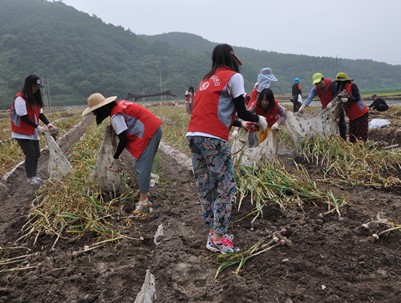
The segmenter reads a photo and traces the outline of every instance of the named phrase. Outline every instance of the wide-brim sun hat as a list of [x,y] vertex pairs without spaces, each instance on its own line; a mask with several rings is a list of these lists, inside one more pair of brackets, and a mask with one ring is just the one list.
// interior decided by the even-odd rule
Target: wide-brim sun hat
[[278,79],[276,78],[272,72],[272,69],[268,67],[264,68],[262,68],[259,75],[260,75],[262,79],[266,79],[270,81],[278,81]]
[[314,75],[313,73],[312,79],[312,83],[315,84],[319,83],[324,77],[323,78],[323,74],[319,73],[315,73]]
[[272,72],[272,69],[268,67],[264,68],[262,68],[259,73],[257,78],[257,82],[260,83],[264,82],[265,81],[269,81],[273,82],[274,81],[278,81],[277,79]]
[[94,93],[89,96],[87,100],[88,104],[88,107],[83,111],[82,116],[84,116],[103,106],[108,104],[116,100],[117,98],[117,96],[113,96],[106,98],[101,94],[99,93]]
[[272,70],[271,68],[267,67],[266,68],[262,68],[259,73],[257,79],[257,92],[259,93],[264,89],[269,88],[272,81],[273,82],[278,81],[276,77],[273,75]]
[[347,74],[344,72],[339,72],[336,76],[336,80],[339,81],[353,81],[354,79],[349,78]]

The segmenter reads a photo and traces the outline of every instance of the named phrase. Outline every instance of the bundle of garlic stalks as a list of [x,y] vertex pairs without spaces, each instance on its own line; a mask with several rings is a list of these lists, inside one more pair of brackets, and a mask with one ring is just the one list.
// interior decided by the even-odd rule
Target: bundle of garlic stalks
[[[121,230],[125,226],[116,226],[113,217],[118,216],[118,211],[122,203],[132,200],[132,190],[126,185],[121,196],[114,198],[104,196],[102,192],[94,192],[90,190],[93,180],[90,176],[95,166],[101,139],[102,127],[93,127],[86,135],[85,139],[77,142],[69,156],[73,171],[67,176],[60,180],[50,180],[42,185],[38,190],[28,217],[28,221],[23,228],[23,235],[19,240],[34,238],[34,244],[39,236],[44,234],[56,238],[53,248],[59,239],[77,239],[89,233],[104,243],[121,238]],[[118,224],[130,224],[123,220]]]
[[386,149],[373,142],[359,142],[355,144],[348,141],[344,141],[336,135],[328,138],[315,137],[307,139],[301,144],[300,151],[301,155],[310,163],[314,164],[322,170],[323,174],[321,181],[341,186],[366,186],[378,188],[387,188],[392,187],[397,188],[401,188],[401,181],[399,177],[401,174],[401,153],[395,149]]
[[265,238],[260,240],[253,245],[247,249],[232,253],[224,254],[220,254],[216,257],[214,261],[219,264],[214,278],[217,279],[221,272],[225,269],[232,266],[237,266],[234,272],[238,274],[244,266],[247,261],[252,258],[263,253],[265,253],[278,246],[292,246],[292,241],[288,237],[292,232],[284,227],[281,231],[276,231],[270,234]]
[[239,193],[238,202],[238,209],[240,209],[243,202],[246,197],[250,196],[250,203],[255,206],[254,211],[247,215],[255,215],[252,224],[256,218],[263,215],[263,208],[270,203],[277,203],[284,211],[287,207],[300,206],[306,203],[316,205],[320,203],[327,203],[328,210],[326,214],[336,211],[340,219],[340,208],[346,204],[345,198],[339,197],[335,197],[331,191],[324,191],[319,189],[306,170],[302,165],[295,164],[297,173],[289,173],[285,168],[281,162],[277,161],[267,162],[261,165],[251,167],[247,166],[238,166],[236,169],[236,175],[237,189]]

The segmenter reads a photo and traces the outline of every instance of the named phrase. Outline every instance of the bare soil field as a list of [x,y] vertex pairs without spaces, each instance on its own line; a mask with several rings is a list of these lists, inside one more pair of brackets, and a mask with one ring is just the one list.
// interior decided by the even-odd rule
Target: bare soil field
[[[69,302],[73,303],[106,302],[134,302],[144,281],[147,270],[155,276],[156,297],[153,302],[208,302],[335,303],[397,303],[401,302],[401,233],[397,231],[388,233],[377,241],[370,236],[380,229],[365,230],[361,224],[380,218],[392,218],[396,222],[401,222],[401,200],[400,191],[396,189],[383,190],[364,187],[334,187],[330,188],[336,195],[345,197],[349,203],[341,210],[342,220],[334,213],[326,214],[328,205],[313,205],[283,210],[276,204],[265,206],[263,216],[251,224],[252,216],[244,218],[253,208],[246,200],[240,210],[233,211],[232,226],[236,244],[244,250],[268,235],[287,227],[292,246],[278,246],[249,260],[238,274],[234,273],[236,266],[227,268],[215,279],[217,255],[205,249],[207,233],[201,221],[201,210],[195,194],[195,187],[192,173],[180,165],[171,157],[159,150],[158,154],[161,160],[160,181],[151,191],[151,199],[154,204],[154,210],[149,218],[143,222],[128,218],[134,204],[122,206],[114,220],[131,220],[130,227],[125,232],[129,238],[88,252],[78,253],[93,242],[91,235],[79,240],[71,241],[61,239],[51,251],[55,239],[44,235],[38,238],[35,246],[32,242],[17,242],[36,191],[27,185],[25,174],[22,168],[17,169],[6,181],[0,184],[0,260],[17,256],[25,256],[26,262],[0,267],[0,302]],[[397,123],[387,128],[369,131],[370,140],[385,142],[389,145],[401,144],[401,137]],[[90,116],[78,129],[58,143],[67,156],[69,149],[81,137],[92,122]],[[313,179],[318,179],[321,173],[320,168],[304,163]],[[164,228],[164,235],[159,245],[154,244],[154,236],[161,223]],[[47,155],[43,152],[40,162],[40,175],[46,176]],[[370,116],[400,121],[400,116],[381,113]],[[281,154],[283,162],[288,164],[288,170],[292,171],[291,160],[295,155]],[[323,188],[329,188],[327,184],[317,184]],[[14,268],[19,270],[4,271]]]

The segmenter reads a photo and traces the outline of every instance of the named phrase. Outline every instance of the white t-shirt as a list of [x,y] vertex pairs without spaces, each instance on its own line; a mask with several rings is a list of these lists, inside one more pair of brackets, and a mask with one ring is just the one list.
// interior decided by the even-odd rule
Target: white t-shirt
[[122,114],[116,114],[111,117],[111,124],[113,128],[117,135],[121,134],[123,132],[128,129],[128,127]]
[[227,85],[228,90],[230,93],[233,99],[238,97],[241,95],[245,94],[244,81],[243,75],[239,73],[235,73],[230,79]]

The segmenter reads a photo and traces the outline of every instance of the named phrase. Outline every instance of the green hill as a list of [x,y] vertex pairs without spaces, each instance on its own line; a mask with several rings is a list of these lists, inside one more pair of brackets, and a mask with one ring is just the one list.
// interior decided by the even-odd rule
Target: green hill
[[[211,52],[215,44],[191,33],[171,33],[153,36],[137,35],[123,27],[107,24],[98,18],[79,11],[61,2],[49,2],[45,0],[0,0],[0,108],[8,108],[15,93],[20,90],[24,78],[29,74],[34,73],[42,77],[45,83],[45,93],[52,105],[64,105],[85,104],[87,96],[94,92],[100,92],[106,95],[116,95],[120,98],[125,98],[129,92],[146,94],[169,90],[181,98],[188,86],[197,86],[201,78],[211,67]],[[244,64],[242,70],[248,91],[252,90],[259,68],[270,66],[279,80],[272,88],[278,94],[289,93],[293,77],[302,77],[305,92],[310,89],[309,80],[314,72],[319,71],[331,77],[338,71],[343,70],[356,79],[356,83],[363,89],[394,87],[401,87],[400,81],[401,67],[367,60],[352,60],[318,57],[301,56],[234,47]],[[160,96],[153,99],[160,100]]]
[[[339,58],[306,56],[256,50],[248,48],[234,46],[236,52],[241,59],[244,65],[242,72],[247,81],[256,81],[258,70],[263,67],[271,67],[275,76],[280,80],[275,83],[273,89],[281,94],[290,93],[290,88],[295,77],[299,77],[304,80],[302,82],[305,94],[311,89],[311,77],[313,73],[320,72],[327,77],[334,78],[337,73],[341,71],[347,72],[355,81],[361,89],[369,91],[379,89],[386,89],[390,87],[401,89],[401,78],[400,80],[401,65],[392,65],[371,60],[355,60]],[[185,33],[172,32],[164,34],[152,36],[148,36],[148,40],[156,40],[168,43],[172,46],[192,52],[204,54],[211,50],[216,44],[194,35]]]

